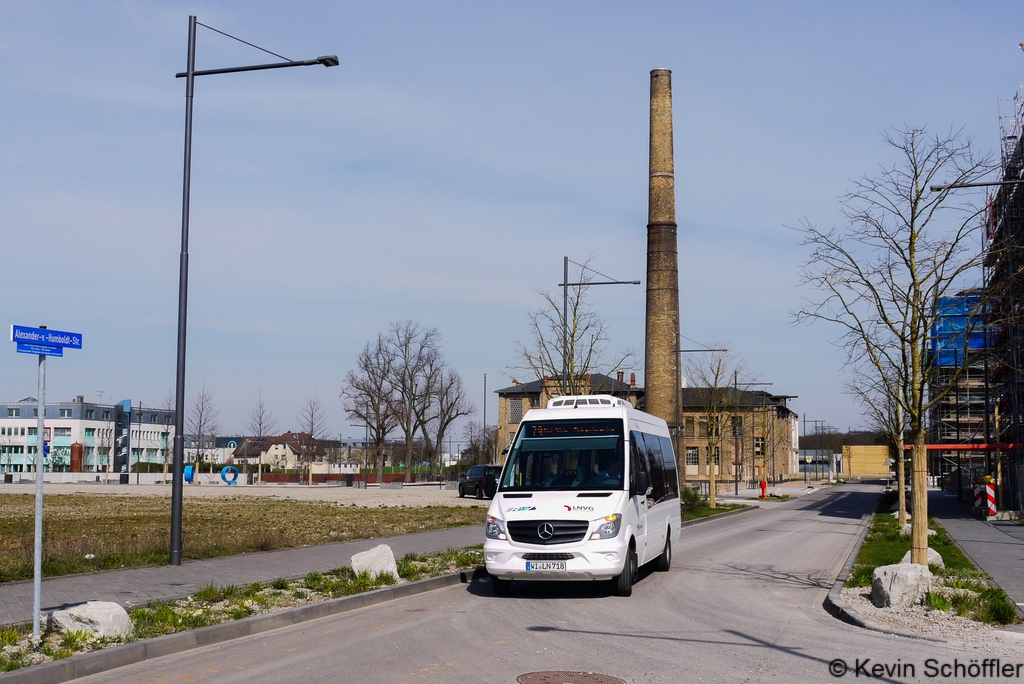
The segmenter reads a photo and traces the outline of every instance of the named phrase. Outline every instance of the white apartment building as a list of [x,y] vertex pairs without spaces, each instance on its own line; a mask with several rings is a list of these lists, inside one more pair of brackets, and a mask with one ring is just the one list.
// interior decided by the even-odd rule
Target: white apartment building
[[[85,402],[82,395],[69,402],[46,403],[44,421],[51,434],[49,454],[43,466],[47,472],[104,472],[109,467],[111,472],[134,470],[138,463],[162,463],[169,458],[174,432],[174,413],[165,409],[149,408],[126,401],[113,405]],[[37,444],[38,404],[37,398],[30,397],[17,401],[0,401],[0,472],[30,472],[34,470]],[[117,443],[119,417],[122,430],[128,430],[127,448],[118,454]]]

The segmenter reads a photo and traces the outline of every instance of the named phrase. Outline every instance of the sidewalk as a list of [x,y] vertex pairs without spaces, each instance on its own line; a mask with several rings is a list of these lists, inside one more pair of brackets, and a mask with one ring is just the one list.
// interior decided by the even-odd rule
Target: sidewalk
[[1024,525],[1012,522],[989,522],[974,518],[970,504],[959,502],[955,496],[944,491],[932,490],[929,494],[929,515],[944,527],[947,533],[965,552],[978,567],[991,576],[995,583],[1007,593],[1020,609],[1024,609]]
[[[148,567],[48,578],[42,580],[42,610],[51,610],[65,604],[75,604],[93,600],[113,601],[124,605],[185,598],[207,583],[243,585],[258,581],[267,582],[280,577],[300,577],[312,571],[322,572],[349,565],[353,554],[387,543],[397,559],[409,553],[421,554],[480,544],[483,540],[482,526],[475,525],[387,538],[378,538],[184,562],[181,566]],[[0,584],[0,625],[32,621],[33,591],[32,580]]]

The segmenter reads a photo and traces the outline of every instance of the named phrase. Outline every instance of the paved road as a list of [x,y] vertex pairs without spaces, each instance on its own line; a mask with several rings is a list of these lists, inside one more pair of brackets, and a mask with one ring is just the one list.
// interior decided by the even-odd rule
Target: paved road
[[[852,679],[856,660],[915,666],[915,677],[893,677],[887,681],[925,681],[925,660],[968,663],[986,654],[958,651],[955,646],[888,636],[845,625],[826,615],[820,607],[829,586],[859,534],[864,513],[873,508],[878,487],[846,485],[749,513],[685,529],[670,573],[645,573],[629,599],[611,597],[608,586],[514,583],[512,597],[494,598],[486,581],[441,590],[216,646],[154,660],[79,681],[88,682],[381,682],[513,682],[523,673],[546,670],[592,671],[618,676],[629,682],[828,682]],[[843,680],[828,675],[830,661],[842,657],[852,669]],[[1024,648],[1004,657],[1024,663]],[[1003,681],[989,678],[968,678],[972,681]]]

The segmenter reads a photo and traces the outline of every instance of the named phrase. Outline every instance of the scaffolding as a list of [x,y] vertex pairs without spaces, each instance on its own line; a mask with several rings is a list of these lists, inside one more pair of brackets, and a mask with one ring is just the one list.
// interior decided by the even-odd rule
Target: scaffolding
[[[988,242],[985,260],[987,313],[988,323],[992,330],[992,354],[990,374],[990,390],[992,398],[994,439],[999,442],[1021,444],[1024,437],[1024,183],[1020,183],[1024,166],[1024,147],[1021,140],[1024,129],[1024,86],[1014,97],[1001,99],[998,103],[1002,181],[1006,183],[989,197],[986,235]],[[1021,511],[1024,500],[1024,455],[1020,446],[1010,451],[985,460],[985,474],[997,481],[997,500],[1000,509]]]
[[[930,364],[929,393],[938,399],[929,413],[929,443],[936,445],[947,444],[954,445],[987,444],[990,440],[991,415],[989,397],[989,373],[988,348],[991,344],[989,329],[985,323],[983,295],[980,290],[968,290],[951,297],[940,297],[935,304],[935,321],[930,332]],[[941,481],[943,486],[963,496],[964,482],[969,485],[975,474],[984,470],[986,454],[952,449],[948,451],[929,451],[929,475]]]

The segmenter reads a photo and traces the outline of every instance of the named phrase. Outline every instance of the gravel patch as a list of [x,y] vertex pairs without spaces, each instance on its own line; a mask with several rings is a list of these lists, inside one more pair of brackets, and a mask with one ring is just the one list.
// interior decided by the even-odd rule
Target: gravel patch
[[923,606],[916,606],[904,609],[876,608],[870,601],[871,587],[842,588],[841,598],[864,618],[879,625],[897,630],[924,634],[948,640],[951,646],[976,650],[986,653],[1020,656],[1024,656],[1024,633],[1006,631],[957,615],[951,611],[928,610]]
[[[431,505],[488,507],[489,499],[459,498],[457,491],[440,489],[436,486],[418,486],[399,489],[360,489],[327,485],[265,484],[261,486],[251,485],[188,485],[184,487],[184,498],[242,497],[246,496],[334,502],[362,507],[401,506],[418,507]],[[52,483],[44,485],[44,494],[114,494],[128,496],[164,496],[170,498],[171,485],[138,485],[64,484]],[[0,492],[7,494],[35,492],[35,484],[10,484],[3,486]]]

